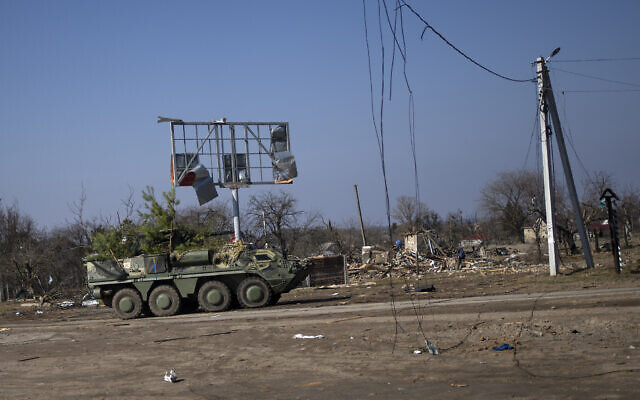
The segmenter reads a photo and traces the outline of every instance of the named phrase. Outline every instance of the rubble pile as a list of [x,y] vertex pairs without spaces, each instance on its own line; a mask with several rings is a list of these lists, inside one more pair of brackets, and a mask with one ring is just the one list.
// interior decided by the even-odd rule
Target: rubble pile
[[526,262],[527,253],[518,252],[516,249],[498,248],[487,251],[483,248],[466,255],[461,261],[454,250],[444,251],[443,255],[417,253],[411,250],[394,247],[391,251],[376,250],[359,260],[355,260],[348,264],[349,282],[355,282],[391,276],[405,278],[419,278],[426,274],[439,273],[457,274],[462,273],[478,273],[482,274],[495,273],[513,273],[533,271],[542,266]]

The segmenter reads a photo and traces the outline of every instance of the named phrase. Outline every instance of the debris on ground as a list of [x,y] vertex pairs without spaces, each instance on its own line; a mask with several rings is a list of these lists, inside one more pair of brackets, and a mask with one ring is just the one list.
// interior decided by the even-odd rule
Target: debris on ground
[[319,339],[324,338],[324,335],[304,335],[300,333],[293,335],[294,340],[295,339]]
[[429,340],[425,339],[426,348],[430,354],[434,355],[438,355],[440,354],[438,348],[432,343]]
[[174,370],[173,369],[169,370],[171,371],[165,372],[164,379],[164,381],[172,383],[175,383],[177,380],[177,376]]
[[437,238],[426,235],[428,246],[410,246],[411,240],[406,241],[404,247],[395,246],[390,250],[384,251],[379,248],[363,250],[363,257],[352,259],[347,266],[350,284],[362,284],[366,285],[374,279],[379,279],[391,276],[410,279],[419,278],[432,273],[446,273],[450,275],[456,274],[477,273],[482,275],[496,273],[535,272],[547,265],[530,263],[530,254],[508,247],[500,247],[488,250],[484,245],[478,248],[465,249],[466,257],[461,259],[456,253],[457,248],[447,248],[437,244]]
[[513,350],[514,348],[514,347],[506,343],[499,346],[495,347],[492,348],[493,351],[498,351]]
[[427,353],[434,355],[439,355],[440,353],[438,348],[432,343],[429,340],[425,339],[425,347],[420,349],[417,349],[413,350],[413,354],[418,354]]
[[420,286],[416,288],[408,287],[405,288],[405,292],[410,293],[434,292],[436,289],[434,285],[430,284],[431,285],[426,285]]

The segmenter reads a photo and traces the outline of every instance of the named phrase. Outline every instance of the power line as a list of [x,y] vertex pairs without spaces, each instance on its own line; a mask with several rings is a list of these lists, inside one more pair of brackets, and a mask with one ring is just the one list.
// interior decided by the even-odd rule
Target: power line
[[563,94],[566,93],[627,93],[640,92],[640,89],[622,89],[614,90],[616,89],[608,90],[601,90],[595,89],[597,90],[563,90],[559,91]]
[[[414,185],[416,196],[416,202],[420,205],[420,195],[416,151],[415,124],[415,106],[414,97],[407,74],[407,49],[404,30],[403,15],[399,0],[395,0],[394,19],[392,24],[386,0],[378,0],[377,4],[378,10],[378,28],[380,37],[381,55],[381,85],[379,117],[376,122],[376,112],[374,104],[374,93],[371,63],[371,53],[368,38],[367,18],[365,1],[363,0],[363,11],[369,70],[371,109],[382,169],[385,192],[385,198],[387,217],[387,223],[390,242],[392,238],[389,193],[386,172],[384,142],[384,131],[383,126],[385,94],[385,52],[381,6],[381,1],[384,6],[384,10],[388,26],[393,36],[393,50],[389,75],[389,102],[392,97],[391,93],[392,89],[393,71],[395,64],[395,51],[399,51],[403,64],[403,75],[409,96],[408,112],[409,124],[409,132],[414,171]],[[388,271],[391,309],[395,322],[395,330],[392,353],[395,349],[399,330],[404,330],[398,320],[395,299],[392,273],[393,265],[393,260]],[[420,331],[425,342],[429,343],[424,332],[419,314],[422,314],[420,300],[415,304],[412,296],[410,296]],[[398,16],[400,20],[399,23],[402,42],[398,38],[397,32],[398,26]]]
[[551,61],[554,63],[563,62],[567,63],[588,62],[601,62],[624,61],[640,61],[640,57],[624,57],[622,58],[603,58],[581,59],[555,59]]
[[[522,169],[524,170],[526,167],[532,145],[535,136],[535,132],[539,129],[537,129],[539,125],[539,107],[536,107],[536,111],[535,116],[533,127],[531,133],[530,139],[526,155],[524,160]],[[537,102],[537,98],[536,96],[536,100]]]
[[[526,155],[523,164],[522,169],[524,170],[528,161],[529,156],[536,131],[539,131],[538,126],[539,128],[539,114],[540,108],[538,105],[538,89],[534,86],[535,92],[534,90],[536,105],[536,109],[533,127],[531,133],[530,139]],[[533,63],[531,66],[532,70],[534,69]]]
[[611,83],[613,83],[631,86],[636,87],[640,87],[640,84],[622,81],[614,80],[609,79],[596,76],[569,71],[554,67],[553,70],[562,72],[591,79],[603,81]]
[[[403,75],[408,95],[408,118],[410,145],[412,159],[413,163],[414,181],[414,193],[418,216],[422,216],[422,211],[420,195],[419,177],[417,163],[416,147],[415,124],[415,107],[414,94],[410,84],[407,72],[407,49],[404,25],[403,11],[401,7],[400,0],[395,0],[394,20],[394,24],[392,28],[386,0],[383,0],[387,21],[394,40],[394,52],[396,45],[402,57],[403,63]],[[425,343],[430,343],[424,331],[421,316],[424,316],[420,299],[418,297],[417,306],[414,303],[415,294],[411,293],[410,298],[418,324],[419,330]],[[397,30],[397,26],[398,14],[400,22],[401,44],[398,39]],[[420,276],[420,262],[416,253],[416,271]],[[390,88],[392,79],[392,70],[390,76]],[[391,100],[391,92],[389,98]]]
[[[369,74],[371,105],[371,109],[373,124],[378,146],[385,192],[385,201],[389,239],[391,242],[392,238],[389,195],[386,171],[384,147],[384,141],[383,120],[385,85],[384,87],[385,75],[385,70],[384,43],[383,39],[380,0],[378,0],[378,26],[380,35],[381,51],[381,90],[379,124],[379,130],[376,121],[374,105],[373,78],[371,67],[371,61],[370,48],[368,38],[368,30],[366,8],[366,2],[363,0],[363,15],[365,31],[365,39],[367,50]],[[392,353],[395,349],[399,329],[404,330],[400,324],[397,316],[397,312],[393,290],[392,276],[389,273],[390,300],[390,304],[395,323],[395,332]]]
[[564,125],[565,125],[569,134],[568,137],[568,141],[577,159],[579,164],[583,170],[587,179],[591,182],[593,182],[592,178],[584,164],[575,147],[574,142],[573,134],[568,120],[567,113],[567,104],[566,97],[563,92],[562,100]]
[[422,39],[426,31],[430,30],[434,33],[443,41],[450,47],[469,61],[475,65],[488,72],[496,76],[509,81],[516,82],[535,82],[537,78],[521,79],[515,79],[501,74],[496,72],[481,64],[469,56],[461,50],[448,40],[439,32],[416,11],[408,4],[403,0],[401,7],[406,7],[418,18],[426,25],[421,35],[421,39]]

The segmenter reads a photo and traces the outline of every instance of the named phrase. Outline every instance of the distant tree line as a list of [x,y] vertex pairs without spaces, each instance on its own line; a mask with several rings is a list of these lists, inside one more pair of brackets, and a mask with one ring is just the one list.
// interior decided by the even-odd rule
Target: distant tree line
[[[204,207],[180,207],[173,191],[163,194],[159,201],[152,187],[142,192],[142,207],[137,207],[132,189],[122,203],[125,211],[112,217],[87,218],[84,211],[86,200],[84,190],[78,201],[70,206],[73,218],[61,227],[45,230],[15,205],[0,205],[0,300],[7,300],[20,295],[53,296],[66,290],[86,287],[86,272],[83,266],[83,258],[121,258],[143,253],[178,252],[196,248],[217,249],[232,238],[232,220],[230,208],[225,202],[217,200]],[[411,196],[398,196],[393,207],[392,240],[402,239],[407,232],[430,231],[444,247],[455,249],[463,238],[480,238],[496,243],[523,242],[523,228],[539,226],[538,222],[545,219],[542,177],[533,170],[504,171],[484,186],[479,195],[478,213],[465,214],[460,209],[442,216]],[[242,213],[243,239],[261,246],[274,246],[291,255],[302,257],[329,252],[344,254],[349,261],[359,260],[363,243],[359,224],[354,217],[346,221],[334,221],[316,211],[302,210],[294,196],[284,191],[268,191],[250,196],[246,208]],[[605,209],[600,205],[600,194],[608,186],[619,192],[618,213],[622,243],[628,246],[628,234],[638,229],[640,214],[640,191],[629,186],[619,190],[613,176],[604,172],[596,172],[583,186],[581,205],[585,226],[597,226],[607,218]],[[559,239],[567,253],[575,249],[574,235],[577,231],[564,188],[558,184],[554,193],[557,211],[556,222]],[[387,227],[367,223],[365,227],[368,244],[390,248]],[[542,256],[541,229],[536,229],[538,256]]]

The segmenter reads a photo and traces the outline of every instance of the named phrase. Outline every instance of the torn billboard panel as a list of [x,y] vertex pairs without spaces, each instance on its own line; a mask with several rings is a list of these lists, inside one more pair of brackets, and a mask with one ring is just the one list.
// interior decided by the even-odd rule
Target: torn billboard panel
[[200,206],[212,200],[218,196],[213,179],[209,174],[208,170],[199,163],[193,171],[195,179],[192,185],[194,187]]
[[274,178],[275,183],[288,183],[292,181],[298,175],[297,170],[295,159],[292,153],[287,151],[275,153],[273,162],[274,166],[273,172]]

